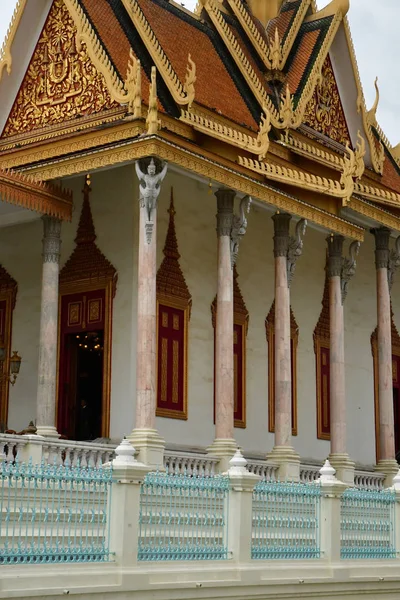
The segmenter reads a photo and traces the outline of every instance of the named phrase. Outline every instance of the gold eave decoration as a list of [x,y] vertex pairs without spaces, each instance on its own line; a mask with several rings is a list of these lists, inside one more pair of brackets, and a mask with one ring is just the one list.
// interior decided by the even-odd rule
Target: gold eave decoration
[[187,105],[190,107],[194,99],[194,84],[196,80],[196,65],[188,54],[188,63],[186,76],[184,85],[180,80],[172,65],[155,35],[151,26],[136,0],[121,0],[124,6],[142,40],[154,63],[170,92],[175,102],[179,105]]
[[6,35],[5,39],[0,50],[0,82],[2,77],[5,67],[9,75],[11,74],[12,64],[12,59],[11,48],[20,22],[27,2],[27,0],[18,0],[15,7]]
[[271,129],[270,114],[265,107],[265,114],[262,114],[259,126],[259,131],[256,137],[252,137],[238,130],[193,112],[182,110],[180,119],[184,122],[193,127],[194,129],[219,140],[230,144],[245,151],[258,155],[258,159],[262,160],[266,157],[269,147],[269,133]]
[[[127,105],[130,112],[134,112],[134,107],[141,92],[140,87],[141,80],[140,63],[131,51],[128,66],[126,80],[122,81],[113,66],[103,46],[81,6],[77,0],[63,0],[77,29],[76,39],[77,43],[77,49],[79,52],[82,43],[86,44],[87,51],[89,56],[96,68],[103,76],[112,99],[120,104]],[[141,115],[136,113],[137,117]]]
[[71,156],[43,165],[31,167],[28,172],[36,179],[49,180],[92,171],[101,168],[120,165],[149,156],[156,156],[189,171],[196,173],[207,179],[234,189],[239,193],[257,198],[261,202],[286,211],[320,225],[325,229],[359,241],[364,240],[364,230],[346,220],[266,185],[260,176],[252,176],[237,168],[235,164],[224,160],[225,164],[221,164],[220,159],[207,152],[202,154],[189,143],[186,149],[184,141],[180,140],[180,145],[170,140],[164,132],[158,132],[157,136],[143,136],[135,140],[118,143],[76,156]]
[[72,193],[64,189],[53,184],[35,181],[31,176],[9,171],[0,171],[0,199],[8,203],[55,217],[64,220],[71,221],[72,211]]
[[279,144],[288,148],[294,153],[309,159],[313,160],[318,163],[336,170],[339,171],[342,169],[342,158],[339,156],[329,152],[311,144],[306,143],[290,134],[280,135]]
[[373,201],[392,206],[399,208],[400,206],[400,195],[394,192],[389,191],[359,183],[355,183],[355,192]]
[[384,154],[384,149],[382,144],[379,145],[379,152],[376,146],[377,141],[373,133],[369,122],[368,115],[359,72],[355,51],[349,24],[347,17],[344,17],[343,24],[346,38],[348,46],[358,93],[357,104],[358,113],[361,113],[365,134],[367,138],[371,155],[372,166],[376,173],[383,174]]
[[349,208],[358,213],[374,221],[379,225],[383,225],[393,230],[400,232],[400,218],[368,201],[357,197],[353,194]]
[[363,158],[365,154],[365,144],[361,135],[355,152],[349,147],[346,148],[348,155],[341,160],[342,164],[340,181],[334,180],[316,175],[306,172],[282,166],[258,161],[244,157],[239,157],[238,162],[242,166],[263,175],[269,179],[285,184],[299,187],[313,192],[320,193],[342,199],[344,207],[348,204],[355,189],[355,180],[360,179],[364,171],[364,163]]

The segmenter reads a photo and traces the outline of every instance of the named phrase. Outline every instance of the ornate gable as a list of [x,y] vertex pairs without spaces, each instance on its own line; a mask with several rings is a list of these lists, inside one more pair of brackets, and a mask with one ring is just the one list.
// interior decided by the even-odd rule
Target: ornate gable
[[63,0],[54,0],[46,22],[24,79],[2,134],[3,138],[32,131],[47,126],[56,125],[69,120],[90,115],[109,109],[118,107],[111,97],[103,77],[95,68],[88,55],[85,43],[78,52],[75,38],[77,30]]
[[333,141],[345,146],[348,141],[351,146],[351,140],[347,125],[345,116],[338,89],[330,58],[327,56],[322,68],[321,75],[321,79],[317,85],[313,95],[306,107],[303,119],[303,123],[311,128],[315,131],[324,135]]
[[96,245],[96,235],[90,206],[89,197],[91,190],[89,177],[87,177],[83,192],[83,203],[76,237],[75,239],[76,245],[70,257],[60,272],[60,283],[61,293],[72,284],[78,285],[80,284],[98,286],[99,287],[111,283],[113,295],[115,295],[117,279],[117,273],[115,268],[108,260]]

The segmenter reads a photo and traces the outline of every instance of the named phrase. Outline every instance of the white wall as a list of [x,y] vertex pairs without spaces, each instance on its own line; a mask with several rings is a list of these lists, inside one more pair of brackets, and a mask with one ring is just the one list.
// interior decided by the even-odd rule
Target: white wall
[[[188,421],[157,418],[157,426],[167,442],[194,447],[210,445],[214,437],[213,414],[213,334],[210,306],[216,292],[216,266],[215,198],[207,193],[207,186],[170,172],[163,185],[159,201],[158,224],[158,264],[160,264],[167,229],[170,188],[174,186],[177,237],[181,256],[181,266],[193,299],[193,305],[189,331]],[[118,286],[114,305],[112,377],[111,438],[119,438],[132,430],[134,419],[136,300],[138,214],[137,185],[132,165],[122,168],[97,173],[92,178],[92,210],[100,248],[118,271]],[[247,344],[247,428],[234,430],[238,443],[249,452],[266,453],[273,447],[273,435],[268,432],[268,395],[267,348],[264,322],[273,301],[274,287],[272,214],[254,206],[248,220],[248,232],[241,244],[238,262],[239,282],[250,316]],[[353,459],[366,464],[374,464],[375,456],[372,362],[370,336],[376,324],[375,273],[372,236],[367,233],[359,257],[357,272],[351,284],[345,306],[346,348],[346,385],[348,405],[348,449]],[[36,398],[41,266],[41,222],[2,229],[0,237],[0,260],[18,282],[19,290],[14,318],[13,345],[24,357],[21,374],[10,396],[9,426],[18,430],[34,418]],[[322,460],[329,454],[329,443],[316,439],[316,402],[315,359],[312,334],[320,314],[324,280],[326,235],[309,227],[305,239],[303,256],[299,259],[291,291],[293,309],[299,328],[298,363],[298,435],[293,441],[300,456]],[[72,251],[80,211],[83,176],[66,182],[74,191],[75,210],[72,224],[63,224],[62,265]],[[396,283],[393,292],[396,314],[396,299],[400,283]]]

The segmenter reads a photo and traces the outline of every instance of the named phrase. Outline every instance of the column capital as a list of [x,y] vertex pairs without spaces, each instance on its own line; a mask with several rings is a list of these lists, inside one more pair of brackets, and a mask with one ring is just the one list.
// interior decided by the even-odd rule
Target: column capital
[[328,249],[327,274],[329,278],[337,276],[341,278],[342,270],[342,256],[344,240],[345,239],[342,235],[338,235],[334,234],[336,235],[331,235],[326,238]]
[[391,231],[388,227],[380,227],[378,228],[371,229],[371,233],[375,236],[375,263],[377,269],[384,268],[389,268],[389,263],[390,253],[389,246]]
[[48,262],[59,263],[61,250],[61,220],[44,214],[42,218],[44,235],[43,238],[43,250],[42,254],[44,263]]
[[274,224],[274,258],[285,256],[283,257],[287,257],[289,244],[289,235],[290,227],[291,215],[287,213],[275,213],[272,217]]
[[215,193],[217,200],[217,237],[226,236],[231,236],[233,221],[233,213],[234,201],[236,194],[234,190],[226,188],[220,188]]

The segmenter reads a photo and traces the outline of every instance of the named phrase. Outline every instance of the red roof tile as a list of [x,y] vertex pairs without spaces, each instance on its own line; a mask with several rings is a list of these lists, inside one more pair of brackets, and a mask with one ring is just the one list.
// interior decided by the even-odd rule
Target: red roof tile
[[151,0],[140,0],[139,4],[146,17],[151,24],[153,31],[181,81],[184,82],[189,52],[196,65],[196,72],[197,80],[195,86],[196,95],[194,100],[205,106],[213,109],[238,123],[243,123],[252,128],[258,128],[249,110],[208,36],[203,32]]

